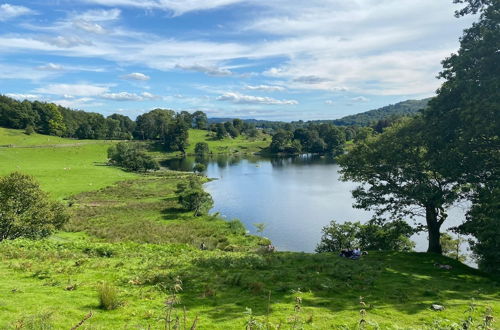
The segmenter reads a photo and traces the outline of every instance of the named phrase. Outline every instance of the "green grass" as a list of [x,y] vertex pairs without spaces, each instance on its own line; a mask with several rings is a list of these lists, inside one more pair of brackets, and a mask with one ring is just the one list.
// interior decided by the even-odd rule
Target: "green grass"
[[63,138],[55,136],[44,135],[35,133],[31,135],[24,134],[24,130],[20,130],[4,128],[0,127],[0,147],[17,147],[36,146],[59,145],[90,144],[101,141],[91,140],[80,140]]
[[106,165],[107,157],[106,153],[110,143],[102,143],[68,147],[22,148],[0,148],[0,175],[5,175],[17,171],[35,176],[40,183],[42,188],[56,198],[66,197],[81,192],[95,190],[104,187],[121,180],[137,177],[137,175]]
[[[252,154],[258,152],[267,147],[268,147],[271,141],[271,137],[266,134],[260,133],[257,137],[253,138],[241,135],[235,138],[226,137],[224,140],[218,140],[213,137],[213,133],[205,130],[189,129],[189,137],[188,141],[189,145],[186,150],[187,154],[194,154],[195,145],[199,142],[206,142],[209,146],[210,152],[214,154]],[[170,153],[169,157],[175,156],[179,156],[180,152]]]
[[[469,315],[465,313],[473,297],[476,308],[474,315],[477,324],[481,321],[487,306],[491,306],[495,314],[500,307],[499,284],[476,271],[447,258],[418,253],[388,253],[374,252],[358,261],[346,260],[331,254],[314,255],[301,253],[280,252],[271,254],[259,254],[248,252],[201,251],[188,245],[170,244],[161,245],[128,243],[96,243],[80,237],[69,241],[67,234],[65,239],[53,239],[35,242],[20,240],[0,244],[0,324],[6,327],[33,315],[51,314],[50,322],[57,329],[69,328],[77,323],[92,309],[94,315],[89,322],[93,329],[151,328],[162,330],[164,323],[161,319],[165,314],[165,302],[172,293],[173,286],[181,280],[180,301],[173,313],[182,317],[182,309],[186,308],[189,321],[198,316],[200,329],[243,329],[248,317],[244,311],[249,307],[261,323],[268,317],[273,324],[282,323],[282,329],[291,329],[294,317],[307,329],[356,329],[360,318],[360,295],[366,304],[368,329],[374,329],[375,324],[384,329],[436,329],[435,321],[444,324],[460,323]],[[105,282],[117,287],[117,298],[121,303],[117,309],[107,311],[99,308],[98,287]],[[450,271],[435,269],[434,262],[451,264],[454,268]],[[446,309],[442,312],[430,311],[431,303],[442,303]],[[302,300],[300,312],[294,312],[295,299],[298,295]],[[269,311],[267,316],[269,293],[271,293]],[[494,328],[500,326],[496,320]]]

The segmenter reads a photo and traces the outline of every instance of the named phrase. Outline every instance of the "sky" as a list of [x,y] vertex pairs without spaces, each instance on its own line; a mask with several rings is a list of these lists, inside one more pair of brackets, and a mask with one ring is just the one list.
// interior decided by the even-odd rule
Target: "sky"
[[435,79],[441,68],[440,62],[459,48],[458,40],[464,28],[470,26],[473,18],[455,18],[453,14],[458,7],[448,0],[138,0],[23,0],[0,3],[0,93],[18,99],[41,100],[77,109],[101,113],[106,116],[117,112],[132,118],[156,108],[193,111],[203,110],[211,117],[232,117],[290,121],[295,120],[334,119],[406,100],[432,96],[443,81]]

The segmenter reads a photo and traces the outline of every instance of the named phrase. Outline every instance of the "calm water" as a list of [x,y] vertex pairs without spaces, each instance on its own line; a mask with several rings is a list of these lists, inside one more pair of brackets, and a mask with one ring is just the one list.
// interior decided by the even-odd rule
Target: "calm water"
[[[315,156],[302,156],[286,158],[262,158],[254,156],[243,158],[223,156],[213,158],[203,160],[207,167],[206,173],[208,177],[218,179],[205,184],[205,188],[213,197],[215,204],[211,212],[218,212],[227,219],[239,218],[252,233],[256,233],[253,223],[259,222],[267,224],[263,234],[272,240],[274,245],[280,250],[312,252],[321,238],[321,229],[333,219],[339,222],[350,221],[368,222],[372,214],[352,207],[353,201],[350,191],[358,185],[356,183],[339,181],[338,166],[331,158]],[[195,159],[189,158],[168,161],[165,165],[176,170],[191,170]],[[457,207],[449,211],[448,227],[463,222],[464,209]],[[412,237],[417,244],[417,250],[422,251],[427,248],[426,235]]]

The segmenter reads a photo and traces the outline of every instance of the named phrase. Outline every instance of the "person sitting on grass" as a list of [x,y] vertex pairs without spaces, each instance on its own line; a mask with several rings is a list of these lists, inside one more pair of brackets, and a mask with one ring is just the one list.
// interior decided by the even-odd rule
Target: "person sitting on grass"
[[358,259],[360,258],[362,253],[359,247],[356,247],[352,252],[351,260],[352,259]]

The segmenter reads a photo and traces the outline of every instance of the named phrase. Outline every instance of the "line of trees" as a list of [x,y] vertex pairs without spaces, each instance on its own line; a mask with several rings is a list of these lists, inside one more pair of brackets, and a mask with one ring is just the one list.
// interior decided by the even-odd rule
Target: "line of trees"
[[443,61],[443,69],[439,77],[446,80],[420,116],[398,122],[383,132],[359,141],[350,152],[338,158],[344,180],[353,180],[362,183],[353,193],[358,208],[375,210],[377,217],[389,213],[393,217],[424,215],[425,219],[423,226],[428,231],[429,241],[428,252],[443,253],[440,230],[447,217],[447,207],[460,200],[468,200],[473,205],[466,215],[466,222],[455,229],[459,234],[472,235],[471,246],[480,268],[493,273],[500,273],[500,91],[500,53],[498,49],[500,42],[500,2],[485,0],[454,0],[455,3],[466,3],[465,7],[457,12],[457,16],[480,13],[480,19],[466,30],[460,41],[460,50]]
[[269,148],[272,153],[290,153],[294,154],[301,153],[329,153],[335,155],[341,154],[343,152],[347,134],[351,139],[353,134],[347,133],[347,129],[329,124],[310,124],[306,127],[293,130],[279,130],[274,134]]

